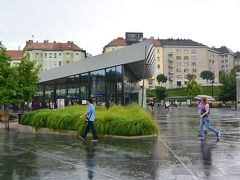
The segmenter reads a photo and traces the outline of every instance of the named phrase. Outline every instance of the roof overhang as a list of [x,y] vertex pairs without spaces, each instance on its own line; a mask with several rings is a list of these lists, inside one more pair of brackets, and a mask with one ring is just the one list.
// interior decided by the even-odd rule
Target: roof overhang
[[137,44],[131,45],[121,49],[106,53],[95,56],[89,57],[85,59],[59,67],[46,71],[41,72],[39,75],[40,79],[40,83],[53,80],[58,79],[65,77],[97,70],[114,66],[123,65],[128,68],[134,75],[136,80],[141,80],[145,71],[144,78],[148,78],[152,77],[155,72],[156,68],[154,57],[153,46],[150,40],[146,40]]

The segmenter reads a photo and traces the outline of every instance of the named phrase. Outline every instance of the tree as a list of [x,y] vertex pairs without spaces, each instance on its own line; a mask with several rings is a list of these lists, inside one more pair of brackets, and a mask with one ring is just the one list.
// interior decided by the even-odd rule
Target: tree
[[0,41],[0,104],[2,104],[4,108],[3,111],[4,116],[5,114],[5,126],[9,131],[9,121],[7,117],[8,117],[8,105],[12,104],[16,104],[19,103],[19,98],[18,94],[19,90],[18,85],[18,79],[17,70],[15,67],[11,67],[11,62],[10,64],[11,58],[11,57],[6,54],[6,49],[2,44]]
[[187,78],[190,82],[195,76],[196,75],[188,74],[187,74]]
[[220,87],[219,99],[224,101],[235,100],[236,100],[236,77],[234,73],[233,72],[229,74],[222,74],[220,78],[220,83],[223,85],[221,86]]
[[30,101],[31,101],[34,94],[36,93],[37,89],[37,84],[39,80],[38,74],[39,72],[40,66],[36,67],[34,62],[30,60],[29,55],[29,53],[25,51],[23,54],[23,56],[19,65],[17,69],[18,71],[18,80],[19,78],[18,85],[20,90],[19,92],[19,96],[21,100],[21,103],[27,102],[28,105]]
[[188,82],[186,89],[188,94],[191,98],[193,100],[194,97],[201,93],[202,89],[200,85],[199,85],[195,79],[194,77],[192,80]]
[[166,83],[167,81],[167,77],[163,74],[159,74],[159,76],[158,74],[156,78],[158,82],[159,83]]
[[156,97],[158,101],[164,100],[167,95],[166,92],[166,88],[164,87],[157,87],[155,90]]
[[209,80],[214,80],[215,77],[213,72],[209,71],[202,71],[200,75],[201,78],[205,80],[206,78],[207,82],[207,84]]

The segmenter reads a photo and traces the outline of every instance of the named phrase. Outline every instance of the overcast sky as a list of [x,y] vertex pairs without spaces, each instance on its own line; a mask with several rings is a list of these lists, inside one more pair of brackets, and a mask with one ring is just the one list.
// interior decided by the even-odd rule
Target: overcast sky
[[9,49],[17,49],[19,46],[24,47],[26,40],[32,39],[32,35],[34,35],[34,40],[42,41],[46,39],[59,42],[73,41],[79,46],[94,55],[101,53],[103,47],[113,39],[119,37],[124,37],[126,32],[143,32],[145,37],[153,36],[156,38],[180,38],[191,39],[209,46],[214,46],[218,47],[225,45],[234,51],[240,51],[240,28],[239,24],[240,18],[240,0],[0,0],[0,15],[1,19],[0,28],[0,41]]

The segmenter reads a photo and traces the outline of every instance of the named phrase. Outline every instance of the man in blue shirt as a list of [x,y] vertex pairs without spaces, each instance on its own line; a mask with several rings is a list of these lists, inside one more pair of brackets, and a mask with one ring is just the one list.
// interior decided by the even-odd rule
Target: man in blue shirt
[[99,140],[98,139],[95,127],[94,128],[95,112],[95,108],[93,104],[92,103],[92,99],[88,98],[90,99],[87,99],[87,105],[88,105],[86,113],[81,116],[80,117],[80,118],[84,118],[85,117],[87,121],[87,125],[84,132],[82,136],[80,134],[79,138],[83,140],[85,140],[86,136],[90,129],[91,129],[93,137],[93,140],[91,141],[95,142]]

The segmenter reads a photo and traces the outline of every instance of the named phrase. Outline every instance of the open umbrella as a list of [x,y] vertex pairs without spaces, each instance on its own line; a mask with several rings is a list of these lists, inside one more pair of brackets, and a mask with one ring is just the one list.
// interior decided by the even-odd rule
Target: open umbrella
[[198,96],[194,97],[194,99],[199,100],[200,100],[204,97],[209,101],[215,101],[215,100],[212,96],[204,95],[196,95]]

